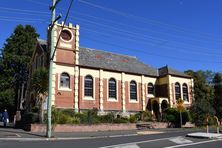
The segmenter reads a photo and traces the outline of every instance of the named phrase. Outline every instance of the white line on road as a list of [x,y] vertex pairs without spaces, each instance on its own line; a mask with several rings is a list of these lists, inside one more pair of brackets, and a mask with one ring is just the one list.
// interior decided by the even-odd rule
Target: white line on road
[[140,148],[138,145],[135,144],[131,145],[120,146],[114,147],[117,148]]
[[193,141],[183,138],[185,137],[179,136],[174,138],[168,139],[171,141],[177,144],[183,144],[192,143]]
[[189,146],[196,145],[200,144],[209,143],[217,141],[221,141],[222,139],[218,139],[214,140],[202,141],[201,142],[191,143],[178,145],[166,147],[163,148],[175,148]]
[[147,143],[152,142],[165,140],[169,140],[169,139],[174,137],[171,137],[167,138],[163,138],[150,140],[142,141],[128,143],[113,145],[112,145],[101,147],[99,148],[109,148],[118,147],[122,147],[130,145],[136,145],[142,143]]

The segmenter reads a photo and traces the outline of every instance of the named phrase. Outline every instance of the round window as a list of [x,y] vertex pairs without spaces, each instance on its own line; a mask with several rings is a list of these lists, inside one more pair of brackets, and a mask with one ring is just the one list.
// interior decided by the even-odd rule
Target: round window
[[72,36],[71,32],[67,30],[63,30],[61,33],[61,36],[63,40],[67,41],[71,40]]

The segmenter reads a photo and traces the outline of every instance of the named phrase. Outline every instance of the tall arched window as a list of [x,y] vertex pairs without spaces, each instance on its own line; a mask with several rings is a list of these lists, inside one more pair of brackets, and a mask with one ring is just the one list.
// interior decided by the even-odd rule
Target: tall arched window
[[148,91],[148,94],[154,94],[154,85],[152,83],[148,83],[148,89],[147,87]]
[[64,73],[61,74],[60,79],[60,87],[65,88],[70,88],[70,78],[69,74],[68,74],[64,72]]
[[181,98],[181,94],[180,85],[177,81],[175,84],[175,96],[177,101],[179,98]]
[[84,87],[84,95],[89,97],[93,97],[93,79],[90,75],[86,75],[88,76],[85,76]]
[[115,79],[111,78],[110,80],[109,78],[109,98],[115,98],[116,100],[116,83]]
[[135,100],[136,102],[137,98],[137,85],[135,81],[131,81],[130,84],[130,98],[131,100]]
[[187,84],[184,83],[182,87],[183,89],[183,100],[185,101],[189,101],[188,93],[188,89]]

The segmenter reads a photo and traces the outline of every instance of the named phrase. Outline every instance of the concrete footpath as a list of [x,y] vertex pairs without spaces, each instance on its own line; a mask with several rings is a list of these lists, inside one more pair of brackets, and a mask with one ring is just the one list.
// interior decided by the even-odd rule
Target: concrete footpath
[[[144,135],[161,134],[169,132],[178,132],[186,130],[191,132],[198,131],[195,129],[182,129],[169,128],[165,129],[152,129],[138,130],[118,131],[108,131],[88,132],[71,132],[61,133],[63,132],[56,133],[52,133],[52,137],[50,140],[62,140],[81,139],[99,138],[112,137],[133,136],[140,135]],[[17,129],[11,128],[10,127],[6,128],[0,127],[0,141],[3,140],[28,140],[32,141],[37,140],[49,140],[46,136],[46,133],[38,133],[28,132],[21,129]]]

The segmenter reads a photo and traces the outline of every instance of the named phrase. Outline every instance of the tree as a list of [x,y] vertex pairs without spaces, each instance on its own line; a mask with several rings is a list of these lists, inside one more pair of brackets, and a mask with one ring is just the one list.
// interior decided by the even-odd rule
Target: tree
[[220,119],[222,119],[222,78],[221,74],[217,73],[216,73],[213,79],[214,94],[213,105],[216,112],[216,116]]
[[36,70],[33,75],[31,81],[31,85],[32,89],[35,93],[36,99],[37,99],[36,101],[39,106],[39,109],[40,113],[39,111],[40,122],[43,122],[44,119],[42,118],[44,117],[43,104],[46,100],[46,96],[48,91],[48,70],[45,68],[40,68]]
[[9,91],[13,92],[11,96],[7,98],[13,100],[14,111],[18,108],[18,104],[17,99],[20,98],[21,86],[26,83],[28,76],[28,68],[32,54],[36,45],[37,37],[39,36],[36,32],[35,28],[29,25],[24,26],[20,25],[18,25],[15,29],[14,31],[8,39],[6,39],[6,43],[4,45],[2,50],[2,54],[0,58],[1,60],[0,68],[1,72],[0,77],[1,86],[0,94],[4,95],[0,98],[0,102],[8,96],[6,92]]
[[215,111],[212,105],[212,103],[214,96],[214,91],[212,86],[207,82],[205,72],[201,71],[193,72],[195,71],[190,70],[188,71],[186,71],[187,74],[192,76],[194,80],[194,100],[190,109],[193,120],[193,121],[197,126],[205,124],[204,123],[205,118],[206,120],[207,115],[214,115],[215,113]]

